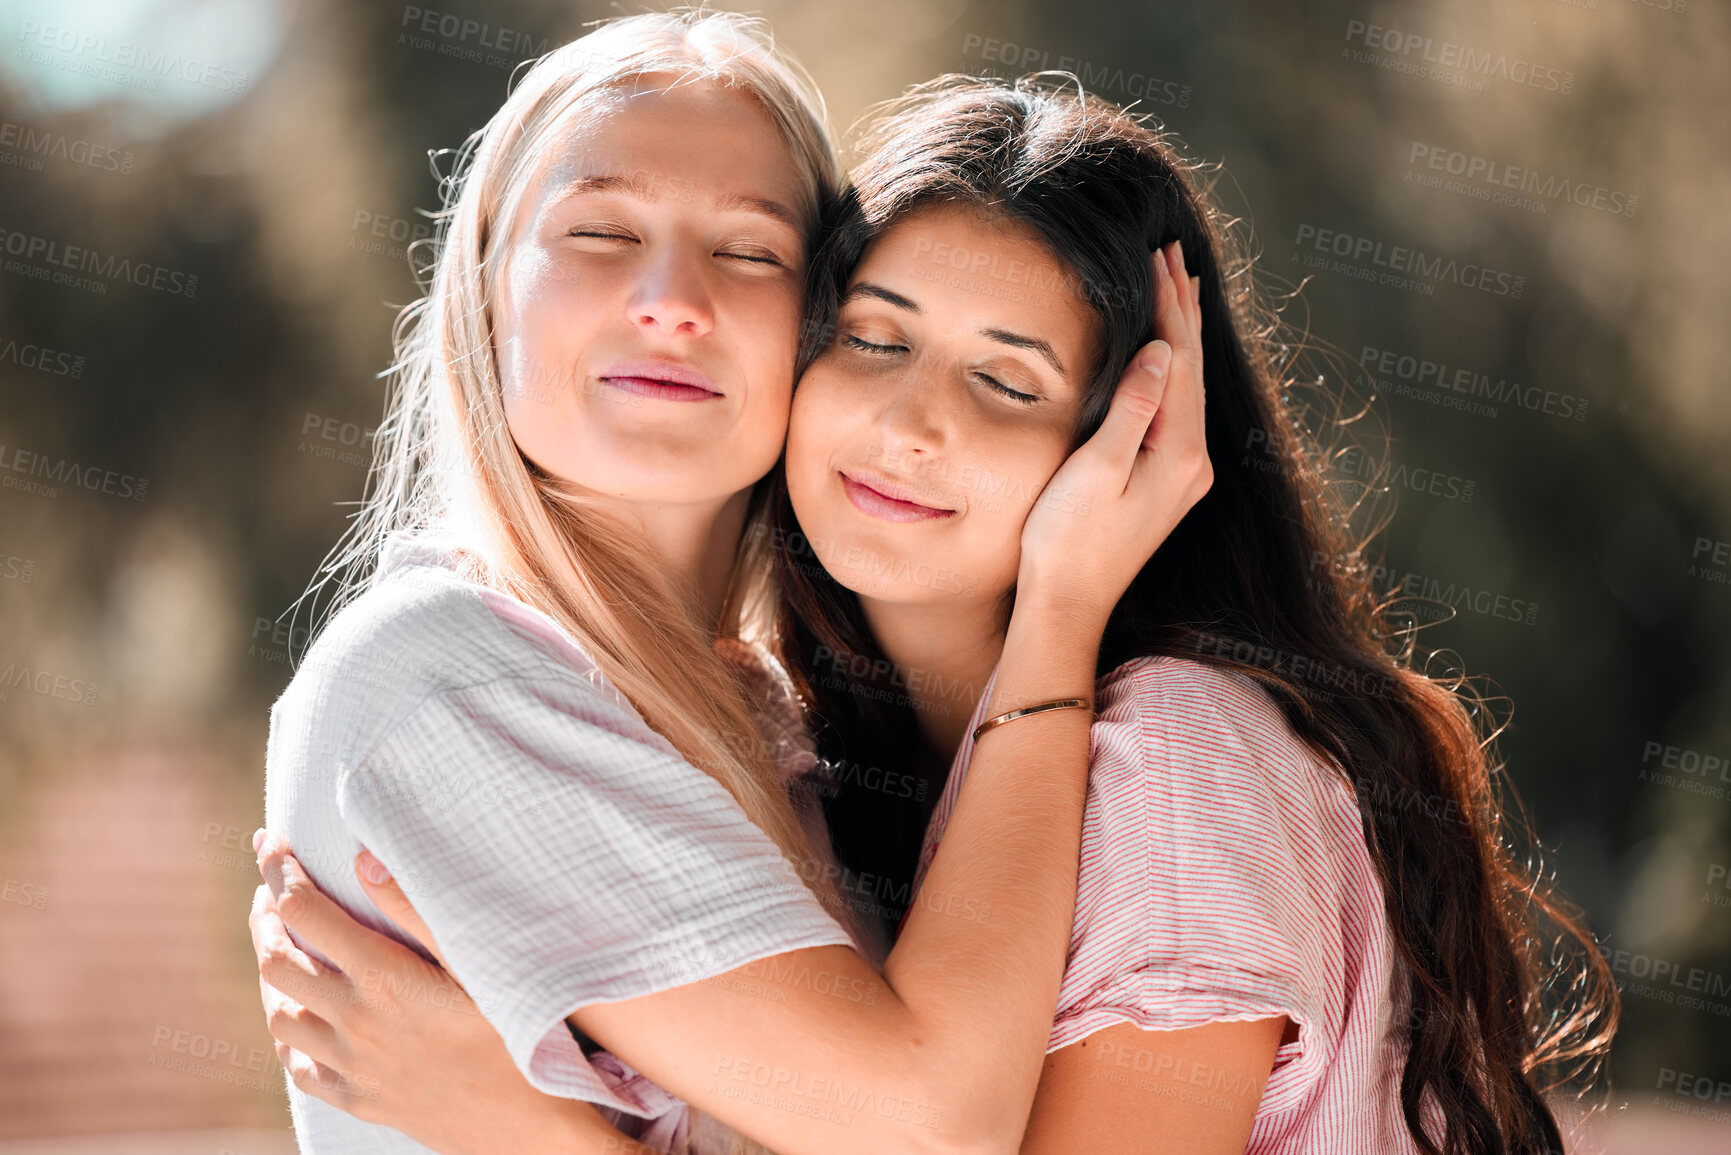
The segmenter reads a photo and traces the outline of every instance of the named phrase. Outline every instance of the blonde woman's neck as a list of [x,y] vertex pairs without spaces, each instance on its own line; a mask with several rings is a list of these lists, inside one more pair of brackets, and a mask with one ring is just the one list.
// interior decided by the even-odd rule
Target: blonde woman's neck
[[712,633],[718,628],[748,508],[749,489],[718,500],[683,503],[662,503],[628,500],[597,495],[592,498],[601,511],[620,522],[623,532],[637,536],[676,591],[688,597],[700,616],[700,624]]

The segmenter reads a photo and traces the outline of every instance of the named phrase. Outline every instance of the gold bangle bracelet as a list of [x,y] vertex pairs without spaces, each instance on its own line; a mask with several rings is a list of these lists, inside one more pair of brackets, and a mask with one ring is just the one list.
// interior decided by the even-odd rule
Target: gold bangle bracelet
[[1043,703],[1006,712],[985,721],[973,731],[973,740],[976,744],[983,734],[1003,724],[1025,716],[1061,709],[1085,709],[1092,710],[1092,705],[1084,698],[1070,698]]

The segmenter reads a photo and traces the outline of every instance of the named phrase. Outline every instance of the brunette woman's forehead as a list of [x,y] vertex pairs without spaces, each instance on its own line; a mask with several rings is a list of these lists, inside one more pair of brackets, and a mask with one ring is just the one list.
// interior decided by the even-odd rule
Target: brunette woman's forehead
[[1077,314],[1091,328],[1096,318],[1086,299],[1076,292],[1079,283],[1074,267],[1036,224],[998,204],[961,199],[928,201],[904,213],[883,227],[866,250],[866,259],[887,246],[896,249],[919,270],[927,284],[942,278],[976,284],[986,297],[1020,303],[1035,295],[1064,311]]

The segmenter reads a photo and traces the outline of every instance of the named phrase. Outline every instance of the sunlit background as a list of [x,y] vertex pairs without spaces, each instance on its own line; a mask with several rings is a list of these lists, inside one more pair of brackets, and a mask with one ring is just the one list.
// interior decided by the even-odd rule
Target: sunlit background
[[[287,609],[361,493],[394,310],[414,297],[405,246],[427,232],[431,150],[455,146],[500,104],[515,64],[633,7],[573,1],[46,0],[0,4],[0,1151],[280,1153],[293,1150],[280,1076],[262,1023],[244,914],[256,878],[248,838],[260,820],[266,709],[290,677]],[[1354,382],[1392,435],[1390,579],[1457,606],[1455,617],[1425,630],[1514,703],[1503,751],[1561,886],[1583,907],[1626,989],[1606,1108],[1581,1150],[1731,1151],[1731,137],[1731,18],[1722,0],[1466,0],[1454,3],[1096,0],[803,0],[756,7],[823,84],[837,128],[906,84],[944,72],[1076,71],[1095,92],[1159,116],[1199,157],[1224,163],[1218,193],[1252,230],[1270,284],[1305,284],[1286,317],[1365,366]],[[1381,277],[1396,247],[1426,255],[1401,282]]]

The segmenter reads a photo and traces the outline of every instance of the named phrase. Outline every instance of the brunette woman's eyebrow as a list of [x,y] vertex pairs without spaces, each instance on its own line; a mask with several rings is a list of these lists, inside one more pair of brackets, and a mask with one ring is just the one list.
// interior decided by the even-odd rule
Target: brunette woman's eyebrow
[[991,340],[1016,348],[1024,349],[1037,353],[1061,375],[1065,372],[1063,365],[1048,342],[1042,339],[1020,335],[1004,330],[993,328],[981,329],[981,334]]
[[[1061,375],[1066,373],[1062,363],[1049,343],[1042,339],[995,328],[980,329],[981,336],[1002,344],[1036,353]],[[916,302],[875,283],[860,281],[851,286],[840,300],[842,305],[859,298],[876,299],[917,315],[924,312]]]
[[869,298],[879,300],[917,315],[922,313],[921,307],[910,299],[874,283],[861,281],[851,286],[841,299],[840,304],[844,305],[857,298]]

